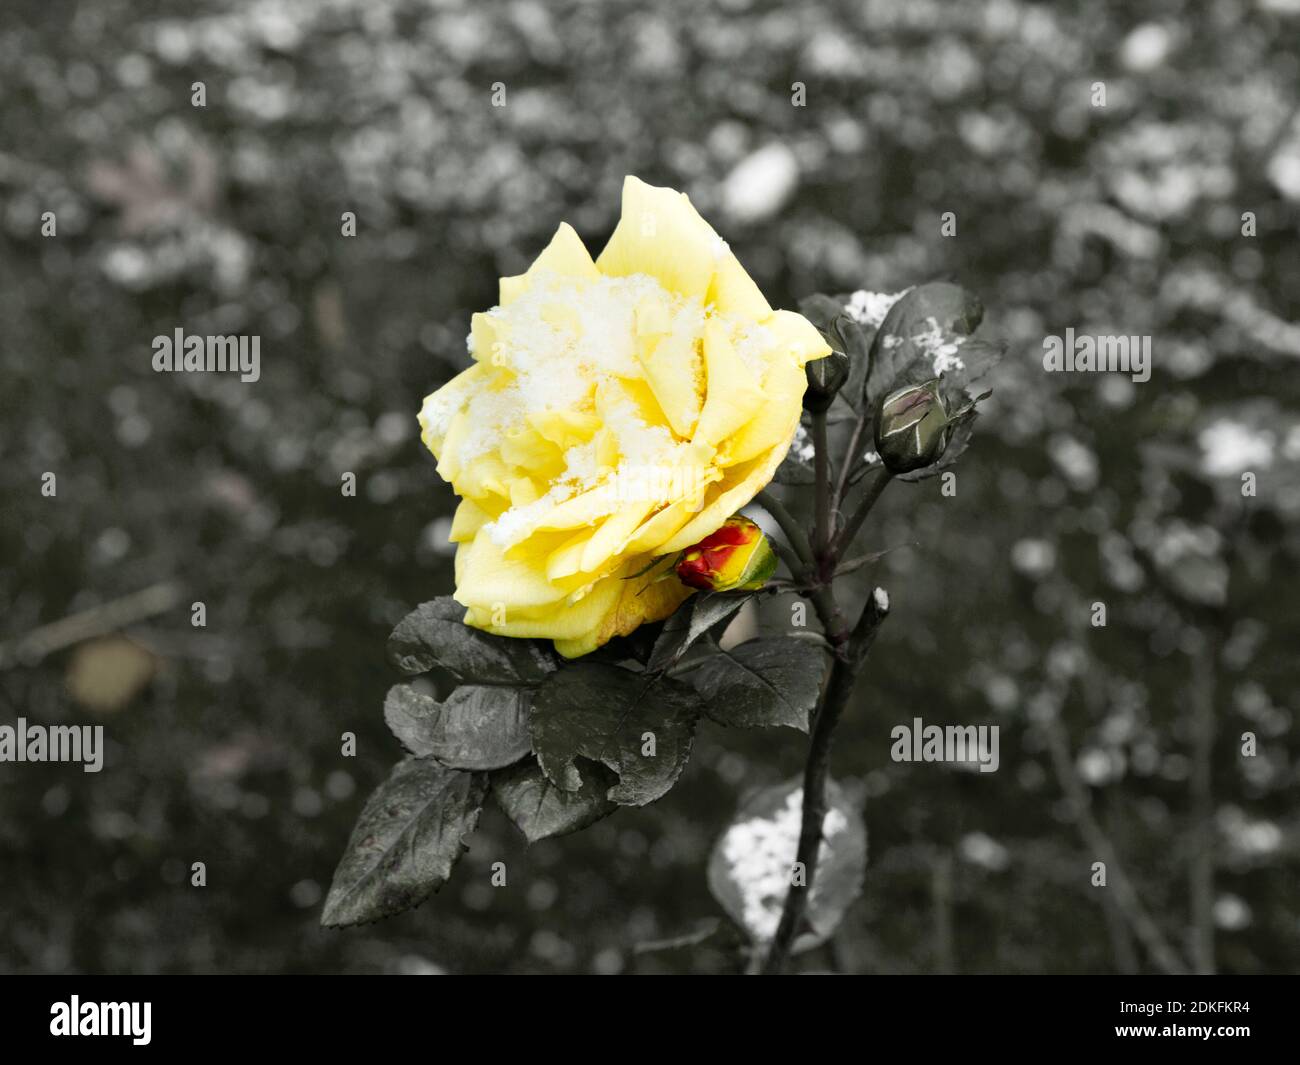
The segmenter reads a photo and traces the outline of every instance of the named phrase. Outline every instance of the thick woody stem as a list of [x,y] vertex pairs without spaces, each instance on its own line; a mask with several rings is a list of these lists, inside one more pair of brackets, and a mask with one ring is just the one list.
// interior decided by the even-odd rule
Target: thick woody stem
[[871,596],[851,631],[834,596],[833,581],[844,546],[848,545],[891,478],[883,468],[870,484],[847,526],[837,533],[832,517],[843,487],[837,484],[834,503],[831,494],[833,472],[830,467],[825,413],[813,415],[816,490],[815,533],[811,543],[785,507],[765,492],[756,497],[783,529],[802,558],[807,558],[811,587],[808,594],[818,614],[833,660],[812,720],[812,731],[804,775],[800,836],[788,893],[777,930],[760,969],[765,974],[778,974],[785,970],[796,938],[802,927],[815,881],[826,813],[826,787],[834,729],[850,700],[867,654],[888,611],[888,597],[878,588]]
[[787,894],[780,922],[763,965],[763,974],[779,974],[784,970],[807,910],[809,897],[814,887],[826,813],[826,787],[832,738],[837,723],[849,702],[859,673],[880,626],[888,612],[887,598],[878,591],[871,596],[852,632],[845,632],[842,618],[827,588],[826,595],[813,598],[834,653],[830,673],[816,712],[804,775],[801,827],[795,868],[803,873]]

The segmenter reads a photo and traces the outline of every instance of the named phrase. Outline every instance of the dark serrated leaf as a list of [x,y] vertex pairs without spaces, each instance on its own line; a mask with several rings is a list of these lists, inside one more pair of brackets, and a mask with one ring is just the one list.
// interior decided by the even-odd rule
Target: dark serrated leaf
[[540,641],[495,636],[464,624],[465,609],[450,597],[441,597],[422,604],[399,623],[389,638],[388,655],[401,671],[408,674],[426,672],[436,665],[446,669],[463,682],[509,686],[538,683],[557,667],[553,653]]
[[449,767],[468,770],[489,770],[511,765],[527,755],[532,747],[528,720],[531,692],[526,689],[464,685],[458,688],[442,703],[405,685],[395,685],[385,699],[384,716],[391,731],[413,755],[431,756]]
[[[581,789],[584,779],[577,764],[580,757],[601,763],[618,774],[619,782],[607,790],[607,797],[621,805],[640,806],[658,799],[673,786],[690,756],[696,716],[694,691],[670,677],[655,677],[603,663],[578,661],[553,674],[536,692],[531,719],[533,746],[545,775],[557,786],[570,793]],[[654,754],[641,753],[648,735],[653,737]]]
[[[968,339],[959,347],[957,355],[963,365],[946,370],[940,379],[940,391],[950,413],[961,410],[971,402],[979,383],[1000,361],[1008,346],[1003,342],[991,342],[980,339]],[[990,393],[985,392],[981,399]]]
[[874,338],[869,358],[870,365],[866,385],[866,399],[869,410],[874,410],[882,397],[898,388],[932,379],[935,375],[933,360],[925,356],[918,338],[928,334],[936,325],[946,338],[968,337],[977,327],[983,316],[983,307],[977,297],[959,286],[942,281],[919,286],[909,291],[891,307]]
[[581,769],[582,783],[577,791],[569,792],[556,787],[546,776],[532,757],[511,767],[492,774],[491,785],[493,794],[500,807],[531,843],[583,829],[613,812],[619,805],[606,797],[608,790],[617,784],[617,777],[604,766],[584,759]]
[[1005,341],[991,341],[978,338],[971,338],[962,343],[958,353],[964,368],[959,371],[951,371],[943,376],[945,381],[950,376],[968,389],[980,381],[997,366],[1005,355],[1008,347]]
[[[796,855],[802,780],[798,778],[760,791],[743,804],[729,828],[714,845],[708,869],[710,891],[730,917],[757,943],[769,942],[784,902]],[[866,865],[867,833],[857,806],[845,790],[829,779],[825,784],[828,814],[815,880],[805,917],[807,926],[796,940],[795,949],[803,951],[827,940],[861,890]],[[773,826],[764,834],[788,839],[788,854],[756,853],[752,839],[739,839],[728,845],[728,834],[740,824],[759,821]],[[782,891],[771,891],[769,883],[786,885]],[[799,803],[792,808],[791,796],[799,795]]]
[[335,873],[320,921],[327,927],[338,927],[377,920],[417,906],[445,883],[465,847],[463,841],[476,825],[487,789],[487,777],[447,768],[432,759],[409,758],[399,763],[385,783],[367,800]]
[[765,727],[786,726],[807,732],[810,714],[817,702],[825,668],[825,655],[819,646],[810,642],[786,637],[760,637],[704,658],[682,676],[701,696],[703,712],[712,720],[722,725],[743,727]]
[[714,626],[735,614],[755,593],[734,593],[698,593],[687,600],[667,619],[650,655],[646,669],[651,672],[662,672],[669,669],[680,660],[693,643]]

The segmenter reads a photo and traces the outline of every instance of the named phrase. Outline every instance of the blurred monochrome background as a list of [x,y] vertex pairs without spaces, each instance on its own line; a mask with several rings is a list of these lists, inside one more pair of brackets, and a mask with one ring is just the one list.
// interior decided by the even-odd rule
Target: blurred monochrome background
[[[735,967],[718,948],[641,949],[721,917],[704,879],[709,850],[746,791],[796,774],[806,749],[796,733],[703,730],[684,780],[663,802],[532,848],[490,807],[450,885],[416,912],[345,933],[318,928],[321,899],[361,804],[400,754],[382,719],[387,632],[417,602],[451,591],[450,494],[417,439],[420,399],[464,365],[468,321],[567,219],[596,251],[613,228],[624,174],[686,190],[777,306],[817,292],[896,291],[931,278],[959,281],[986,302],[985,332],[1011,343],[951,499],[931,481],[890,491],[868,527],[870,549],[900,546],[861,578],[887,587],[895,609],[839,736],[833,773],[859,789],[871,841],[865,889],[832,944],[800,959],[799,968],[848,972],[1121,972],[1158,967],[1107,890],[1090,885],[1100,834],[1159,932],[1190,966],[1234,972],[1294,972],[1300,959],[1297,564],[1300,560],[1300,0],[1025,1],[735,0],[8,0],[0,24],[0,719],[105,726],[106,767],[0,764],[0,972],[714,972]],[[920,715],[928,723],[1001,725],[1001,768],[992,775],[889,760],[889,729]],[[174,331],[261,335],[261,381],[151,371],[151,338]],[[1042,372],[1043,337],[1066,330],[1154,337],[1152,378]],[[504,860],[510,887],[489,886],[490,863]],[[1106,628],[1087,625],[1092,602],[1107,604]],[[342,732],[358,735],[358,757],[340,757]],[[207,863],[207,887],[190,887],[192,862]],[[191,602],[206,603],[207,627],[190,625]],[[41,496],[42,473],[57,473],[57,497]]]

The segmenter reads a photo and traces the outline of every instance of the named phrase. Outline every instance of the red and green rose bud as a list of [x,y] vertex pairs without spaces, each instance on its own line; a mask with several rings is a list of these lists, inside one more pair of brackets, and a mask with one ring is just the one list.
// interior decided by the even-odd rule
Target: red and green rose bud
[[682,553],[675,566],[677,575],[684,584],[697,589],[712,591],[754,590],[762,587],[776,573],[777,559],[763,532],[755,523],[744,517],[734,516],[726,521],[719,529]]
[[935,380],[899,389],[885,396],[881,402],[875,421],[875,447],[885,466],[891,473],[901,474],[930,465],[944,455],[953,423],[939,389],[939,380]]

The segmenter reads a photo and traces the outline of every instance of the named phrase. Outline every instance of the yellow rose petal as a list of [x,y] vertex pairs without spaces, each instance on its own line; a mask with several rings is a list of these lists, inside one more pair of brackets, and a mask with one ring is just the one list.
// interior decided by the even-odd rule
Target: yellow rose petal
[[755,415],[764,404],[765,398],[749,370],[736,352],[723,325],[716,320],[710,320],[705,327],[703,348],[707,372],[707,396],[694,436],[695,441],[716,445],[739,429]]
[[506,485],[508,497],[512,507],[522,507],[534,502],[543,494],[534,480],[528,477],[511,478]]
[[472,315],[469,341],[472,358],[486,367],[495,368],[504,365],[509,326],[491,313],[479,312]]
[[600,582],[591,597],[601,595],[602,609],[597,622],[580,635],[555,640],[556,651],[567,657],[576,657],[590,652],[616,636],[627,635],[644,623],[661,620],[669,616],[693,591],[676,580],[656,581],[654,573],[626,581],[616,574]]
[[463,605],[489,611],[497,607],[508,614],[512,607],[525,608],[552,604],[564,598],[564,592],[546,579],[544,571],[527,560],[511,560],[489,536],[480,534],[470,543],[464,544],[458,549],[455,599]]
[[562,453],[559,447],[547,439],[531,425],[525,424],[512,427],[503,435],[498,449],[503,461],[549,480],[564,469]]
[[464,410],[460,410],[451,419],[440,447],[437,471],[442,478],[453,484],[460,470],[460,446],[470,431],[471,423],[469,416]]
[[654,552],[689,520],[693,514],[687,501],[679,501],[665,507],[648,519],[637,529],[629,540],[625,549],[630,556]]
[[695,337],[671,335],[645,340],[637,354],[654,396],[675,434],[684,439],[691,437],[700,418],[704,381],[702,361]]
[[614,555],[622,550],[626,542],[650,512],[652,505],[648,502],[637,503],[630,502],[607,518],[586,543],[581,560],[581,570],[593,574]]
[[759,412],[723,445],[717,457],[718,464],[725,467],[747,461],[781,443],[790,441],[798,425],[802,408],[802,398],[807,383],[804,369],[798,363],[779,359],[770,369],[763,386],[765,401]]
[[605,486],[601,486],[557,504],[553,509],[549,511],[536,528],[543,530],[557,530],[570,529],[588,526],[611,512],[617,504],[613,492]]
[[457,505],[447,542],[460,543],[471,540],[480,528],[496,516],[477,504],[474,500],[465,498]]
[[773,314],[772,309],[754,281],[749,276],[734,254],[728,252],[718,264],[705,301],[712,304],[719,313],[751,321],[761,321]]
[[514,479],[508,466],[495,454],[484,454],[475,458],[458,471],[452,484],[462,496],[479,497],[490,494],[498,495],[508,499],[510,495],[509,483]]
[[499,305],[504,307],[515,301],[527,291],[540,275],[549,273],[561,276],[593,280],[601,276],[581,239],[568,223],[561,223],[551,241],[530,267],[524,274],[501,278]]
[[547,579],[553,582],[559,581],[579,573],[582,568],[581,564],[584,550],[592,535],[591,529],[584,528],[571,537],[548,556],[546,573]]
[[557,410],[548,409],[529,413],[528,421],[539,433],[542,437],[564,450],[590,441],[602,424],[601,420],[593,414],[579,411]]
[[422,433],[422,441],[435,457],[439,456],[451,420],[463,407],[473,393],[484,386],[489,373],[485,367],[476,364],[458,374],[436,391],[425,397],[418,419]]
[[762,325],[773,332],[777,337],[776,350],[795,360],[801,367],[807,362],[830,354],[831,349],[819,331],[804,316],[785,310],[777,310]]
[[608,276],[646,274],[655,278],[668,290],[687,297],[703,298],[708,290],[719,254],[724,247],[718,237],[691,207],[683,195],[671,189],[651,186],[630,175],[624,181],[620,222],[595,264],[601,273]]
[[784,448],[775,448],[746,463],[729,469],[726,478],[711,491],[703,509],[658,549],[660,553],[683,550],[717,530],[725,520],[751,501],[757,493],[769,483],[784,454]]

